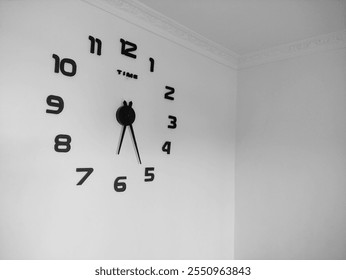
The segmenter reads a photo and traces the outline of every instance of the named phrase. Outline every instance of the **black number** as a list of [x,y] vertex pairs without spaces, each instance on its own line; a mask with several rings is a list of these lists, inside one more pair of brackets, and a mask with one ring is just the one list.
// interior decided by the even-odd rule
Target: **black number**
[[54,107],[57,109],[48,109],[47,108],[46,113],[57,114],[61,113],[63,110],[64,106],[64,102],[62,98],[58,96],[53,95],[49,95],[46,100],[47,104],[52,107]]
[[101,53],[102,45],[102,41],[100,39],[96,38],[92,37],[94,36],[89,36],[90,44],[90,53],[95,53],[95,41],[97,45],[97,55],[99,55],[100,57]]
[[172,95],[174,94],[175,90],[173,87],[166,86],[165,88],[169,91],[167,92],[166,92],[164,96],[165,96],[165,99],[172,100],[174,100],[174,97]]
[[94,170],[93,168],[76,168],[76,172],[86,172],[86,173],[82,178],[77,184],[78,185],[82,185],[85,181],[91,174]]
[[[69,58],[65,58],[60,61],[60,59],[58,55],[54,54],[51,56],[54,58],[55,62],[54,72],[59,74],[60,70],[62,74],[66,76],[70,76],[70,77],[75,75],[77,70],[77,66],[75,61]],[[66,70],[66,64],[68,64],[72,67],[71,68],[70,70]]]
[[55,137],[55,143],[54,148],[56,152],[69,152],[71,148],[71,140],[72,142],[71,136],[63,134],[60,134]]
[[124,192],[126,189],[126,184],[125,182],[121,182],[121,180],[125,180],[128,178],[125,176],[120,176],[115,179],[114,186],[114,190],[117,192]]
[[177,118],[174,116],[169,115],[168,117],[171,121],[169,125],[168,124],[168,128],[173,129],[175,129],[177,126]]
[[145,170],[145,177],[148,177],[143,181],[147,182],[150,182],[154,180],[155,177],[154,172],[154,167],[146,167]]
[[154,59],[150,57],[149,59],[150,63],[150,72],[154,72],[154,68],[155,60]]
[[168,153],[166,154],[170,154],[171,148],[171,143],[170,141],[166,141],[162,147],[162,151]]
[[137,45],[131,42],[125,40],[121,38],[120,41],[122,45],[121,46],[121,54],[125,55],[132,58],[136,59],[137,55],[132,52],[135,52],[137,49]]

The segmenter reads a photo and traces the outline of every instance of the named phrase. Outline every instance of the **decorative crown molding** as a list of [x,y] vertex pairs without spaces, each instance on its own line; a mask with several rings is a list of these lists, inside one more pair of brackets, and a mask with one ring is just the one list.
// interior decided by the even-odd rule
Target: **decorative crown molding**
[[277,61],[295,57],[308,54],[316,51],[327,50],[342,48],[346,48],[346,29],[344,30],[310,38],[296,42],[278,46],[273,48],[266,49],[262,51],[252,53],[241,56],[239,60],[239,68],[242,69],[251,67],[263,64]]
[[171,19],[154,10],[135,0],[81,0],[93,6],[97,7],[122,19],[147,30],[176,43],[185,47],[222,64],[235,69],[238,67],[238,63],[239,55],[226,48],[221,46]]
[[[315,51],[321,50],[342,48],[346,47],[346,29],[339,31],[287,44],[240,56],[236,53],[226,48],[221,46],[158,12],[150,8],[136,0],[80,0],[114,15],[124,20],[160,36],[220,63],[234,69],[242,69],[252,67],[263,64],[295,57],[308,54]],[[344,5],[343,0],[338,0],[343,6],[346,10],[346,5]]]

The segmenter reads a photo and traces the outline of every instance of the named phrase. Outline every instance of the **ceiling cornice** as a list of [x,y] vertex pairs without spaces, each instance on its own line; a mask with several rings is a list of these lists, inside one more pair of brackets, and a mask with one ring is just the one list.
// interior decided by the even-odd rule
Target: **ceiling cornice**
[[226,48],[221,46],[171,19],[135,0],[80,0],[98,8],[99,8],[120,18],[135,25],[145,29],[162,37],[200,54],[231,68],[237,69],[238,63],[239,55]]
[[136,0],[80,0],[93,6],[103,10],[119,18],[182,46],[224,65],[234,69],[244,69],[271,62],[287,59],[321,50],[342,48],[346,48],[346,29],[339,31],[287,44],[240,56],[236,53],[206,38],[143,4]]
[[340,31],[326,34],[283,45],[244,55],[239,58],[239,68],[242,69],[252,67],[259,65],[277,61],[304,55],[318,51],[335,49],[342,48],[346,48],[346,29]]

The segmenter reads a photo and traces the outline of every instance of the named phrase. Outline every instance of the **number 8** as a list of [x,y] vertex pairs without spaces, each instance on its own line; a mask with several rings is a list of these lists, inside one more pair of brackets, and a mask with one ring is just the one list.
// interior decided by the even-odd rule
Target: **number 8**
[[55,137],[55,143],[54,148],[56,152],[69,152],[71,148],[71,140],[72,142],[71,136],[63,134],[60,134]]

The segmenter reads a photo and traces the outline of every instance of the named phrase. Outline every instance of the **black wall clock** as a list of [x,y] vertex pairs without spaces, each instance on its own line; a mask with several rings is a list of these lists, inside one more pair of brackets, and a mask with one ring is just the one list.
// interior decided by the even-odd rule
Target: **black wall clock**
[[[145,165],[145,147],[141,146],[141,138],[149,136],[143,135],[139,137],[135,135],[136,120],[142,116],[135,112],[136,105],[141,106],[140,102],[136,103],[135,96],[133,101],[129,96],[128,100],[123,100],[124,96],[120,93],[121,89],[118,87],[113,87],[113,96],[118,98],[114,105],[114,124],[119,124],[108,128],[110,130],[115,129],[120,131],[117,151],[110,151],[115,156],[120,154],[122,145],[124,140],[133,142],[134,152],[137,158],[137,162],[142,166],[141,153],[144,160],[143,165]],[[113,49],[113,53],[106,53],[102,51],[104,45],[103,41],[96,36],[89,35],[85,40],[85,48],[89,49],[90,55],[105,56],[124,56],[130,59],[136,60],[138,48],[137,44],[121,38],[118,41],[116,37],[110,43],[109,49]],[[82,70],[78,63],[78,58],[66,57],[62,57],[55,53],[52,53],[52,71],[66,79],[74,79]],[[79,143],[73,139],[73,134],[59,133],[52,140],[52,146],[56,153],[73,153],[73,147]],[[124,83],[123,79],[130,80],[132,84],[147,77],[144,74],[136,70],[136,65],[132,66],[133,70],[131,72],[123,70],[120,64],[116,64],[112,72],[113,79],[118,84]],[[173,106],[176,94],[173,86],[165,86],[160,92],[154,93],[155,89],[149,88],[142,89],[141,95],[149,95],[154,94],[163,105],[166,102]],[[54,115],[64,114],[64,110],[65,106],[69,106],[60,95],[48,95],[46,99],[46,113]],[[91,166],[79,166],[74,170],[83,174],[76,184],[80,186],[84,185],[90,176],[97,176],[97,170]],[[124,192],[127,187],[126,181],[129,174],[123,174],[116,177],[113,184],[115,192]],[[143,182],[152,182],[155,178],[155,166],[145,166],[143,172]],[[172,147],[172,141],[166,139],[162,139],[162,145],[156,149],[157,153],[162,152],[167,155],[171,155]],[[176,115],[167,114],[166,118],[167,126],[160,128],[174,130],[177,128],[178,119]],[[147,60],[141,60],[139,63],[147,62],[140,69],[144,69],[151,73],[158,71],[155,67],[155,59],[147,56]],[[88,58],[86,58],[82,67],[93,67],[93,64],[88,64]],[[95,95],[99,95],[102,99],[102,93],[94,92]],[[149,113],[148,109],[141,114]],[[99,62],[93,61],[102,65],[101,59]],[[71,108],[71,110],[78,110],[78,108]],[[127,130],[129,135],[125,138]],[[88,82],[92,83],[92,77]],[[128,158],[133,155],[127,154]],[[134,86],[132,90],[134,91],[136,87]],[[65,82],[62,78],[61,83]]]

